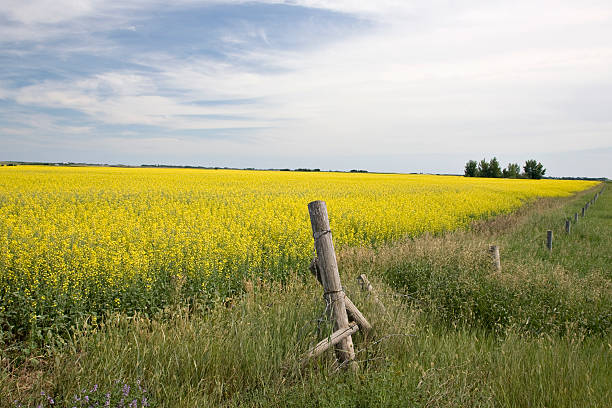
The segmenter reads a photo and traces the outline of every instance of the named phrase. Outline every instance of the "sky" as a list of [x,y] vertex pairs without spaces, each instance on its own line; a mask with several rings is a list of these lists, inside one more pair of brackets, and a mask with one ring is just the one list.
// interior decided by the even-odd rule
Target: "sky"
[[466,161],[497,157],[502,165],[533,159],[543,162],[549,176],[612,177],[612,1],[519,0],[413,1],[389,0],[200,1],[116,0],[0,0],[0,160],[133,164],[161,164],[269,168],[365,169],[371,171],[443,173],[462,173]]

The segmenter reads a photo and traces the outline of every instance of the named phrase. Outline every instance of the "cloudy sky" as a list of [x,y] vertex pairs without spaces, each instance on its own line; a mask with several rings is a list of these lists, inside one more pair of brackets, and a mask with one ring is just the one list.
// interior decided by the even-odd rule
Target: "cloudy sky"
[[456,1],[346,0],[243,1],[73,0],[0,0],[0,160],[65,161],[136,164],[151,163],[270,168],[275,167],[337,169],[365,169],[376,171],[460,173],[466,160],[497,156],[502,164],[534,158],[542,161],[551,176],[612,176],[612,3],[608,1],[506,1],[484,0]]

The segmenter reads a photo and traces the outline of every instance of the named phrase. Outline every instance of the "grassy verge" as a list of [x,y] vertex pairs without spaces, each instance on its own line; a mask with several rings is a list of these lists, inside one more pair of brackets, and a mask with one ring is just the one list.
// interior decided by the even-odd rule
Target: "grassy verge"
[[[339,369],[331,352],[302,366],[300,357],[310,346],[330,333],[319,286],[311,277],[297,277],[284,284],[255,285],[254,292],[211,310],[171,308],[153,318],[114,315],[101,327],[83,327],[64,348],[57,350],[51,358],[31,358],[17,369],[5,360],[0,375],[0,406],[51,406],[81,406],[103,406],[108,399],[112,406],[147,405],[175,407],[212,406],[395,406],[572,407],[576,406],[607,407],[612,397],[611,311],[612,185],[573,227],[570,236],[563,233],[564,221],[593,196],[593,190],[568,199],[542,200],[514,214],[479,223],[470,230],[433,237],[424,237],[375,249],[352,249],[339,254],[341,274],[347,292],[376,328],[366,339],[360,333],[354,337],[360,368],[356,374]],[[386,306],[386,313],[359,289],[354,277],[366,272]],[[493,272],[487,250],[490,243],[501,247],[502,273]],[[547,229],[554,230],[553,252],[549,253],[544,246]]]
[[[376,252],[362,251],[362,258],[371,259],[369,267],[362,261],[356,261],[353,268],[377,270],[391,286],[405,295],[417,305],[448,324],[466,324],[501,333],[512,327],[537,335],[582,332],[586,335],[606,335],[612,323],[612,226],[612,199],[607,191],[572,227],[570,234],[565,233],[565,220],[576,213],[592,195],[593,191],[567,200],[553,199],[543,200],[524,209],[518,214],[504,216],[475,225],[472,230],[453,233],[440,238],[425,237]],[[502,272],[494,274],[487,248],[491,243],[500,246]],[[553,248],[550,252],[545,246],[547,229],[553,231]]]

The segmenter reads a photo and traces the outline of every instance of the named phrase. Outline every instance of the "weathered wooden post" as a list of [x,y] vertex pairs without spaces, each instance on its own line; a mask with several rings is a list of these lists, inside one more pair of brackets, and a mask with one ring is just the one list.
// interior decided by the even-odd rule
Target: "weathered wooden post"
[[304,362],[310,358],[316,357],[320,355],[327,350],[330,346],[334,346],[343,340],[355,333],[359,330],[357,323],[351,322],[346,328],[336,331],[332,335],[318,343],[318,344],[308,351],[305,357]]
[[571,230],[571,223],[569,219],[565,221],[565,230],[567,234],[569,234]]
[[489,251],[491,255],[493,264],[495,271],[500,272],[501,272],[501,267],[500,258],[499,247],[496,245],[492,245],[489,247]]
[[582,207],[581,213],[581,217],[584,217],[585,215],[585,207]]
[[369,292],[369,293],[374,301],[381,309],[385,313],[386,309],[384,305],[379,299],[369,280],[365,274],[361,274],[357,279],[361,286],[362,290]]
[[549,251],[552,251],[552,248],[553,234],[552,230],[548,230],[547,233],[547,243],[546,245]]
[[[321,201],[312,201],[308,206],[312,228],[314,241],[317,257],[317,263],[320,270],[325,299],[330,306],[334,322],[334,331],[345,329],[349,328],[349,323],[346,310],[345,295],[341,284],[328,216],[325,202]],[[341,363],[345,363],[354,360],[355,356],[354,348],[351,336],[349,335],[340,340],[336,349],[337,356]]]
[[[366,333],[372,329],[372,327],[365,317],[354,304],[345,293],[344,299],[346,307],[347,315],[349,319],[357,323],[359,329]],[[315,257],[311,263],[310,268],[311,272],[316,278],[318,282],[322,285],[322,281],[320,269],[318,265],[318,261]]]
[[574,222],[577,223],[578,219],[578,215],[577,211],[574,215]]

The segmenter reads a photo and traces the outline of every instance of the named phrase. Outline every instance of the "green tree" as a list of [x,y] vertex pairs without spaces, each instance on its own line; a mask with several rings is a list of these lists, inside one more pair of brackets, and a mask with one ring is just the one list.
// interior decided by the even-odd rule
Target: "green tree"
[[530,159],[532,160],[527,160],[523,169],[526,177],[532,179],[541,179],[544,174],[545,174],[546,170],[540,162],[536,162],[536,160]]
[[489,162],[486,161],[486,159],[483,159],[479,162],[477,172],[477,177],[491,177],[490,174]]
[[520,167],[518,163],[509,163],[507,168],[503,170],[503,177],[508,178],[519,178],[520,176]]
[[465,177],[476,177],[478,169],[477,168],[477,162],[474,160],[470,160],[466,163],[464,173]]
[[502,170],[496,157],[494,157],[490,160],[489,165],[489,177],[498,178],[502,177]]

